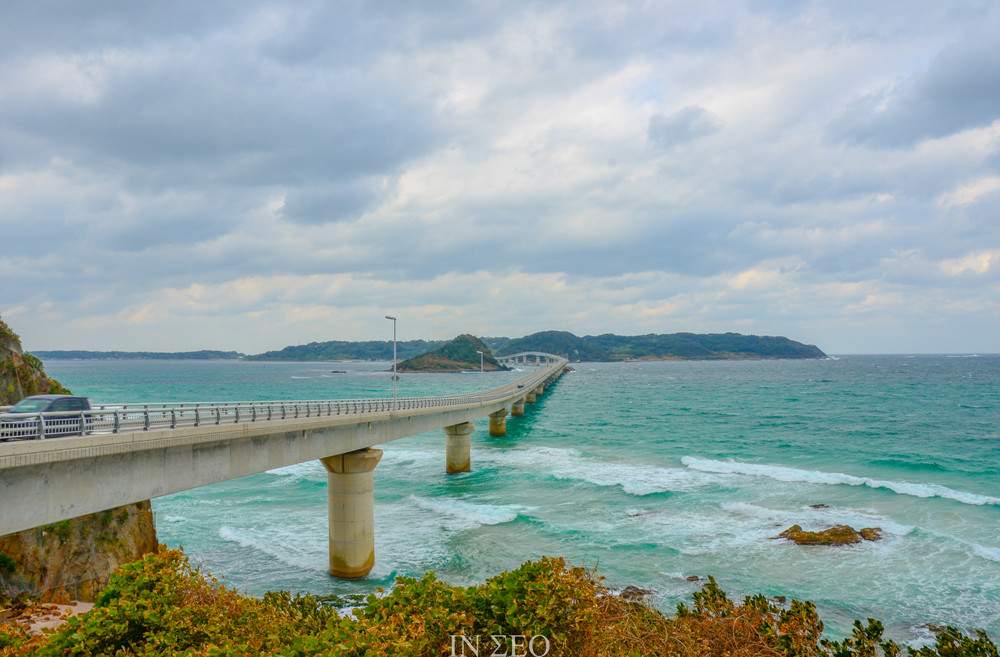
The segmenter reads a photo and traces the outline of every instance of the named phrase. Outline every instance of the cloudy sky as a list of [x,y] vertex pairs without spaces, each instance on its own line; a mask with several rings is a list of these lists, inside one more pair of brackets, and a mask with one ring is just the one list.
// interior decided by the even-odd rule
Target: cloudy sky
[[1000,352],[1000,0],[637,2],[311,2],[247,0],[154,2],[0,2],[0,314],[30,349],[235,350],[254,353],[312,341],[391,338],[387,313],[399,315],[399,339],[451,337],[461,332],[515,337],[546,329],[599,333],[736,332],[787,336],[835,353]]

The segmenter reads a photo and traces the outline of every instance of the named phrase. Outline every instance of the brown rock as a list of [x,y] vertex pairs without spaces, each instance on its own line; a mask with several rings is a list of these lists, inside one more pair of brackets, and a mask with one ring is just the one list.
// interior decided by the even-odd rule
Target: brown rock
[[700,577],[696,575],[690,575],[685,578],[687,582],[688,581],[693,582],[700,581]]
[[881,539],[881,528],[877,527],[872,527],[870,528],[863,528],[859,530],[859,534],[860,534],[862,538],[868,541],[876,541]]
[[621,597],[627,600],[637,600],[654,593],[651,589],[642,588],[633,585],[629,585],[622,590],[620,594]]
[[92,602],[107,584],[111,573],[119,566],[156,551],[158,546],[150,503],[146,501],[0,537],[0,552],[10,555],[16,564],[14,572],[0,576],[0,587],[11,597],[21,591],[42,602],[67,602],[72,599]]
[[858,543],[863,540],[861,534],[849,526],[839,525],[817,532],[805,531],[797,524],[778,534],[780,538],[791,540],[800,545],[841,545]]

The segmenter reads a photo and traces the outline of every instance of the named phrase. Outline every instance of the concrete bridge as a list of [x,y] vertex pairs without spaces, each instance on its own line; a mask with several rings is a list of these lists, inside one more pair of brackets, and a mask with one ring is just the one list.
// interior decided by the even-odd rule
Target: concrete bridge
[[328,472],[329,540],[330,574],[351,579],[367,575],[374,563],[374,471],[383,453],[373,446],[436,429],[445,429],[445,468],[450,473],[470,471],[470,435],[476,418],[488,416],[490,435],[505,435],[507,414],[517,416],[566,370],[566,359],[547,355],[546,366],[504,386],[483,392],[443,397],[282,402],[253,402],[198,404],[157,404],[101,406],[77,418],[53,418],[42,426],[68,431],[83,428],[88,434],[49,439],[0,442],[0,536],[127,504],[315,459],[320,460]]
[[563,358],[542,352],[530,351],[503,356],[495,356],[495,359],[500,363],[507,366],[519,364],[530,365],[546,365],[551,364],[559,360],[566,361]]

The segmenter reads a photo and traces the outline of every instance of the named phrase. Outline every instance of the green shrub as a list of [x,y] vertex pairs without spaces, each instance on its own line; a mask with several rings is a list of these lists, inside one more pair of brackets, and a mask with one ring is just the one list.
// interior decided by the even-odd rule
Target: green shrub
[[[71,619],[54,633],[30,637],[16,626],[0,624],[0,657],[111,655],[172,655],[229,657],[240,655],[379,657],[451,655],[452,635],[480,636],[481,655],[489,654],[490,635],[546,636],[552,657],[704,657],[892,657],[905,651],[884,637],[880,621],[856,622],[851,636],[836,642],[821,639],[823,626],[812,603],[793,601],[786,609],[759,595],[734,603],[712,578],[692,597],[692,606],[679,605],[676,615],[668,618],[642,600],[613,595],[592,571],[567,566],[563,559],[545,558],[524,564],[473,587],[454,587],[428,573],[422,578],[399,578],[394,589],[382,598],[371,594],[352,616],[340,616],[334,608],[313,596],[293,596],[286,592],[267,593],[262,600],[239,595],[192,568],[181,551],[167,550],[120,568],[99,596],[93,611]],[[941,629],[935,645],[918,650],[904,649],[910,657],[998,657],[996,647],[982,631],[970,638],[954,628]]]

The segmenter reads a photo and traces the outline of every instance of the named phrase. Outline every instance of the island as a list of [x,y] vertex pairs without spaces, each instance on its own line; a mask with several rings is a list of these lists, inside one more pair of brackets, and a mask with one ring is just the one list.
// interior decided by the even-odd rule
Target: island
[[481,340],[469,334],[462,334],[443,345],[426,353],[405,360],[397,365],[397,372],[452,372],[475,371],[504,371],[509,370],[495,359],[490,350]]

